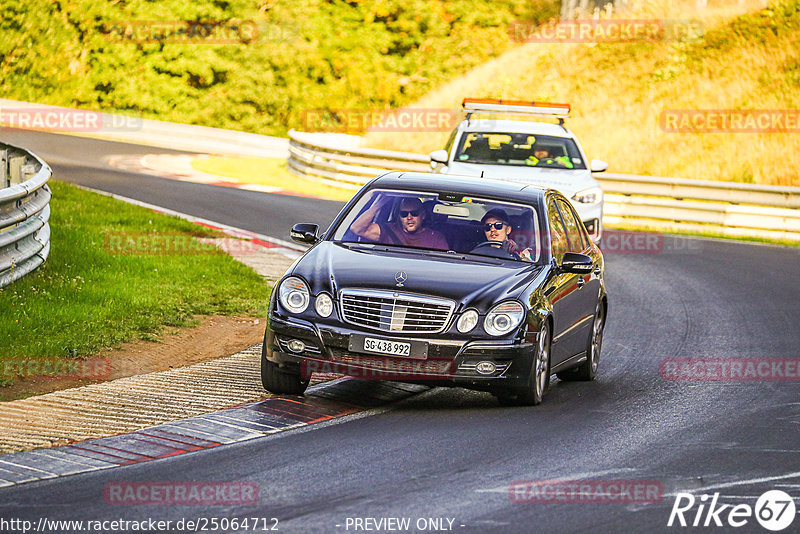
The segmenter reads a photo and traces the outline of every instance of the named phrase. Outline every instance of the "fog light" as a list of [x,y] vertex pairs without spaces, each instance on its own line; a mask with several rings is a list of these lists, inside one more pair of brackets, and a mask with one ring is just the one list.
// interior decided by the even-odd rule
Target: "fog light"
[[302,341],[295,339],[291,339],[287,344],[287,346],[290,351],[298,353],[303,351],[305,349],[305,345]]
[[476,366],[476,371],[481,374],[485,375],[489,375],[494,373],[496,369],[496,365],[492,362],[486,361],[481,361]]

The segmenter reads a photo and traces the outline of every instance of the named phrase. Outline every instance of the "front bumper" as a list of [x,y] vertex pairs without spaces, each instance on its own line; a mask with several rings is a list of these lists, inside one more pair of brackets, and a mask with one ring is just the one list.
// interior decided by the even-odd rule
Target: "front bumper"
[[[534,332],[521,339],[453,339],[441,334],[436,337],[390,335],[385,332],[373,332],[342,325],[317,325],[303,319],[272,314],[265,341],[264,355],[268,360],[306,376],[316,373],[334,372],[364,379],[383,380],[422,383],[435,386],[457,386],[487,391],[502,391],[511,393],[525,389],[531,369],[538,334]],[[421,341],[428,344],[427,358],[408,358],[349,350],[350,337],[353,333],[397,341]],[[293,339],[303,342],[302,351],[289,345]]]

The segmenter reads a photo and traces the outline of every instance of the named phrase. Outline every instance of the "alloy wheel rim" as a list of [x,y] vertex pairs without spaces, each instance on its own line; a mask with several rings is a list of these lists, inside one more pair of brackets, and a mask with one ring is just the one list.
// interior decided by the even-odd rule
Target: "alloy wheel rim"
[[540,397],[543,393],[546,380],[548,353],[546,339],[547,329],[543,328],[540,334],[539,348],[536,367],[536,374],[537,372],[536,380],[537,392]]
[[596,314],[594,325],[591,352],[592,350],[591,361],[592,370],[596,371],[599,361],[599,355],[602,341],[603,325],[604,318],[602,314],[602,308],[598,307]]

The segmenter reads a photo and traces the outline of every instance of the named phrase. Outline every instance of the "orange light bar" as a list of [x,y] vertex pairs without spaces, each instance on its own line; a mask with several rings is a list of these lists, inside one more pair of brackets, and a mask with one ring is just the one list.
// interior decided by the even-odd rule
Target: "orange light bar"
[[464,98],[462,102],[462,107],[465,112],[496,112],[507,113],[526,114],[564,118],[568,117],[571,110],[570,104],[545,102],[493,99]]

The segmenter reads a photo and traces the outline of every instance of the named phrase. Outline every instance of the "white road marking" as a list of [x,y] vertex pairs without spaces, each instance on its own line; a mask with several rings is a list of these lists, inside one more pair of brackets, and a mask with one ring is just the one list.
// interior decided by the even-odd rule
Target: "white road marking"
[[677,496],[678,493],[689,493],[706,492],[712,490],[741,486],[758,484],[800,477],[800,471],[791,473],[783,475],[778,475],[769,477],[765,477],[715,484],[702,487],[689,489],[666,493],[663,497],[673,496]]

